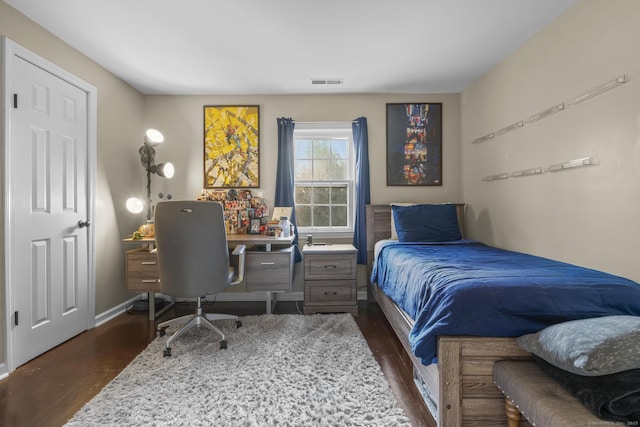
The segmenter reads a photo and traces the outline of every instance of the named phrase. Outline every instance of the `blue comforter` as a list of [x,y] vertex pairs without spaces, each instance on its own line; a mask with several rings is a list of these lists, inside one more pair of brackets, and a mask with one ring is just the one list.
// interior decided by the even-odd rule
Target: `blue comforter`
[[538,331],[552,324],[575,319],[612,315],[640,315],[640,284],[627,279],[598,271],[530,255],[495,248],[476,242],[464,240],[445,243],[402,243],[391,241],[382,243],[370,280],[414,319],[415,323],[409,335],[409,341],[415,355],[426,365],[436,362],[437,337],[443,335],[464,335],[502,337],[514,337]]

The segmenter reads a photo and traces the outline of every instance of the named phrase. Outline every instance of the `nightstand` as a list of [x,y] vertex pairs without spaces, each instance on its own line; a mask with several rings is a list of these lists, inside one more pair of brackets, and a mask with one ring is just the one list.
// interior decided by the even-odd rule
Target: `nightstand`
[[327,245],[307,245],[303,247],[302,252],[304,260],[304,314],[339,312],[347,312],[357,317],[358,311],[357,303],[356,274],[357,268],[356,261],[357,249],[351,244],[329,244]]

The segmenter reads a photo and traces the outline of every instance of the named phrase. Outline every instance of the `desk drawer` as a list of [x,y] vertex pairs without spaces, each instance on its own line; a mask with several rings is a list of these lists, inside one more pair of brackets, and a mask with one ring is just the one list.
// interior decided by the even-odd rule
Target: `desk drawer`
[[289,247],[272,251],[248,251],[246,255],[245,271],[247,291],[287,291],[291,289],[293,277],[293,248]]
[[328,305],[332,306],[339,305],[348,305],[357,303],[356,284],[356,280],[342,280],[338,281],[319,281],[311,283],[305,282],[305,293],[304,300],[305,306]]
[[356,257],[352,254],[328,255],[322,255],[305,255],[304,259],[305,269],[305,280],[311,280],[356,279]]
[[127,288],[131,290],[142,292],[160,292],[159,278],[156,276],[149,275],[143,272],[128,272],[127,277]]
[[153,272],[157,274],[159,270],[158,265],[157,254],[153,253],[143,252],[127,252],[127,271],[140,271]]
[[157,255],[154,253],[150,253],[145,249],[137,249],[126,252],[127,289],[143,292],[159,291],[159,270],[157,260]]

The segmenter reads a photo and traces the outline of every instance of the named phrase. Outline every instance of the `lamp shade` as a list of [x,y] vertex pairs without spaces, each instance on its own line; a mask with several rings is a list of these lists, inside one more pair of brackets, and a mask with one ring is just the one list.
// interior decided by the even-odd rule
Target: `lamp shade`
[[164,138],[163,134],[159,131],[155,129],[148,129],[145,133],[145,139],[144,137],[145,144],[153,145],[157,145],[163,142]]
[[172,163],[167,162],[165,163],[159,163],[161,164],[151,166],[149,169],[150,172],[166,178],[172,178],[175,172],[175,169]]
[[137,214],[142,212],[144,208],[144,203],[141,199],[133,197],[130,198],[126,200],[126,207],[128,211],[132,213]]
[[173,177],[175,172],[175,170],[174,165],[170,162],[165,162],[167,163],[162,163],[158,165],[158,175],[165,177],[169,179]]

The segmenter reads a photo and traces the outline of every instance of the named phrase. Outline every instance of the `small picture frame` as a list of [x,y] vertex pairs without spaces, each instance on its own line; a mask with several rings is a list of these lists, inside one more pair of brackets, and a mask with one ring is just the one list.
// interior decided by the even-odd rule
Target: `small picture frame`
[[279,221],[281,217],[285,217],[285,216],[291,219],[292,212],[293,208],[291,207],[274,207],[273,209],[272,220],[277,221]]
[[260,218],[250,218],[249,223],[248,234],[260,234],[261,232],[262,219]]

